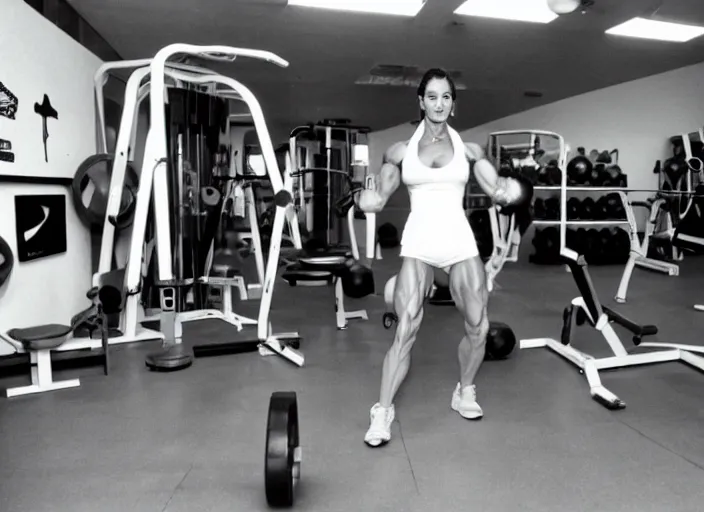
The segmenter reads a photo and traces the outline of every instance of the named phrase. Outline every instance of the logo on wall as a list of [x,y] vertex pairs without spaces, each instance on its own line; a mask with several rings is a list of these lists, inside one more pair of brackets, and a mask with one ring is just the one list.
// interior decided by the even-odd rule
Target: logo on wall
[[12,153],[12,143],[8,140],[0,138],[0,161],[8,162],[10,163],[14,162],[14,153]]
[[[18,98],[0,81],[0,116],[5,117],[11,120],[14,120],[18,109]],[[14,153],[12,153],[12,143],[8,140],[0,138],[0,162],[14,162]]]
[[15,209],[18,262],[26,262],[66,252],[67,248],[66,223],[66,201],[64,195],[30,195],[26,196],[15,196]]
[[34,111],[42,117],[43,135],[43,140],[45,156],[45,161],[48,162],[47,141],[49,135],[47,125],[47,119],[50,118],[58,119],[58,113],[52,106],[48,95],[44,94],[43,101],[41,104],[35,102]]
[[6,117],[14,121],[16,113],[18,109],[18,100],[16,96],[0,81],[0,116]]

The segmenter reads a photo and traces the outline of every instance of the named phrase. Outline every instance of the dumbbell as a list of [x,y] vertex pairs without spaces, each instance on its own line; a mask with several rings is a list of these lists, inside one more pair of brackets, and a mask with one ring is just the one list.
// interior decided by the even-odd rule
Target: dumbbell
[[607,208],[607,218],[615,220],[623,220],[627,219],[625,210],[621,197],[618,193],[611,193],[606,196],[607,200],[606,202]]
[[630,256],[630,246],[631,242],[629,233],[625,230],[621,228],[615,228],[612,240],[612,244],[614,256],[614,260],[613,263],[618,264],[623,264],[627,262]]
[[608,201],[607,196],[601,196],[595,203],[592,212],[592,220],[604,220],[608,218]]
[[595,203],[594,199],[590,197],[587,197],[580,202],[580,219],[585,220],[590,220],[594,219],[594,215]]
[[598,257],[599,264],[603,264],[604,265],[613,263],[613,234],[611,228],[605,227],[599,230],[600,244],[600,251]]
[[546,220],[546,212],[545,203],[543,198],[538,197],[534,200],[533,204],[533,208],[534,218],[537,220]]
[[560,197],[555,195],[545,199],[545,220],[559,220],[560,216]]
[[575,197],[571,197],[573,198],[568,199],[566,204],[567,218],[569,220],[579,220],[581,211],[581,200]]
[[530,260],[535,263],[546,264],[553,264],[558,262],[559,258],[560,235],[558,228],[552,226],[547,228],[536,230],[535,235],[532,242],[536,250],[535,255],[531,255]]
[[546,186],[557,186],[561,184],[561,177],[562,173],[558,166],[558,162],[555,160],[551,160],[548,164],[540,168],[537,173],[537,181],[539,185]]

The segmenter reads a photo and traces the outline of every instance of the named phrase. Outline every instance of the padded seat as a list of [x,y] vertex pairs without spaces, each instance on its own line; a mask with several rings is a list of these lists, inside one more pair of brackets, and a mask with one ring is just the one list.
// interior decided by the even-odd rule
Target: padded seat
[[299,282],[306,282],[310,283],[315,282],[322,282],[329,284],[332,280],[333,274],[328,270],[321,268],[317,268],[314,266],[305,266],[299,262],[289,265],[283,273],[282,278],[288,282],[291,286],[295,286]]
[[299,251],[299,256],[308,256],[312,257],[317,256],[337,256],[352,257],[352,252],[350,247],[342,245],[337,246],[333,246],[317,249],[310,250],[305,248]]
[[224,264],[213,264],[212,267],[212,272],[211,276],[216,277],[233,278],[237,276],[242,276],[240,270],[230,265]]
[[14,339],[21,343],[27,351],[51,350],[57,348],[65,342],[67,337],[73,329],[69,326],[58,324],[48,324],[24,328],[20,328],[9,330],[7,334]]
[[335,275],[339,275],[345,271],[348,267],[347,264],[348,258],[344,256],[315,256],[311,257],[303,257],[298,259],[302,270],[324,271],[329,272]]
[[296,259],[302,269],[320,271],[326,271],[337,276],[341,275],[347,268],[347,261],[353,257],[350,248],[346,246],[332,246],[323,249],[315,250],[302,250],[297,254]]
[[[31,384],[23,386],[5,389],[5,396],[10,397],[70,388],[80,386],[80,379],[73,379],[58,381],[54,381],[51,357],[51,351],[68,351],[98,348],[90,336],[90,330],[99,327],[104,358],[104,372],[107,376],[109,372],[109,338],[107,320],[107,315],[97,307],[89,307],[73,317],[71,325],[53,324],[48,324],[22,328],[11,329],[5,332],[0,332],[0,340],[4,340],[15,348],[18,353],[27,353],[30,359],[31,371]],[[76,338],[75,334],[83,325],[88,327],[89,335],[84,338]]]

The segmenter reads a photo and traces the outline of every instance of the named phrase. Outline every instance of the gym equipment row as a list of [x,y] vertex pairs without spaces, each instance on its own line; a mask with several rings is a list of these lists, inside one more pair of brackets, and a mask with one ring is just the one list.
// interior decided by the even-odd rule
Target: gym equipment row
[[[159,333],[137,328],[136,319],[131,332],[125,319],[130,312],[124,309],[124,266],[113,271],[112,264],[120,257],[112,251],[116,232],[130,228],[134,214],[137,182],[137,175],[128,160],[132,158],[130,148],[134,148],[136,110],[147,89],[143,88],[138,96],[139,81],[135,85],[132,101],[125,104],[121,120],[116,155],[108,154],[103,91],[109,71],[149,64],[149,59],[103,64],[96,72],[94,79],[97,120],[97,154],[89,157],[79,166],[72,185],[74,207],[78,216],[89,228],[94,239],[97,232],[103,231],[98,268],[87,296],[91,303],[90,307],[74,316],[66,325],[38,325],[23,329],[10,329],[0,335],[18,353],[29,353],[31,365],[31,385],[5,390],[8,397],[80,386],[80,380],[54,381],[51,352],[103,349],[107,373],[108,345],[139,340],[158,339]],[[110,185],[109,174],[113,167],[121,167],[125,184],[113,200],[116,204],[112,215],[107,218],[106,213]]]
[[[170,89],[184,84],[207,85],[211,94],[248,103],[264,140],[269,142],[259,105],[251,92],[237,81],[217,75],[204,68],[165,62],[174,53],[189,53],[214,61],[231,60],[238,56],[264,60],[284,67],[288,64],[273,53],[225,47],[200,47],[185,45],[173,45],[160,51],[155,58],[104,64],[95,75],[100,154],[91,158],[77,173],[74,188],[77,209],[91,229],[102,232],[98,269],[94,277],[95,307],[118,316],[118,336],[109,336],[108,344],[160,339],[165,340],[165,351],[147,358],[147,364],[156,369],[179,369],[191,364],[192,356],[180,350],[181,323],[205,312],[178,311],[177,289],[192,285],[189,279],[176,280],[173,266],[179,263],[172,250],[179,245],[173,242],[173,219],[168,190],[169,172],[176,168],[181,174],[174,183],[178,186],[185,183],[188,171],[169,151],[165,111],[166,81]],[[38,367],[32,371],[32,386],[20,392],[41,392],[77,384],[77,380],[60,384],[51,380],[51,351],[101,348],[104,336],[93,339],[91,334],[80,336],[73,321],[68,329],[47,331],[46,326],[35,326],[31,333],[14,333],[21,340],[15,340],[7,333],[2,334],[19,351],[28,351]],[[106,142],[102,89],[107,73],[114,70],[135,68],[127,84],[115,155],[105,154]],[[150,128],[138,185],[129,169],[139,105],[150,92]],[[143,271],[154,260],[158,277],[154,284],[160,291],[159,331],[145,328],[141,324],[148,319],[142,307],[142,294],[145,282]],[[204,196],[197,194],[199,186],[183,189],[176,199],[187,197],[189,205],[214,206],[212,190]],[[122,229],[130,244],[127,259],[120,261],[115,249],[116,233]],[[240,284],[235,276],[220,280],[224,291]],[[265,320],[263,343],[267,343],[269,326]],[[228,86],[233,90],[218,91],[218,84]],[[147,237],[147,225],[155,231],[152,238]],[[84,195],[93,192],[93,198],[85,202]],[[149,217],[150,201],[155,215]],[[172,144],[172,150],[179,152],[178,145]],[[80,204],[87,205],[83,212]]]

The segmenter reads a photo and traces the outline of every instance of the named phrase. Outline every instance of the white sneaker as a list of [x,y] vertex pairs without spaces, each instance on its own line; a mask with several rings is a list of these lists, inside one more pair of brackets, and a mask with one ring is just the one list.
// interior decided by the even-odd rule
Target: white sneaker
[[476,385],[466,386],[463,390],[460,383],[458,383],[454,391],[451,402],[451,408],[459,413],[463,417],[467,419],[477,420],[482,418],[483,412],[476,400]]
[[388,443],[391,437],[391,426],[395,417],[395,408],[393,404],[388,408],[381,407],[380,403],[376,403],[370,410],[370,426],[365,436],[364,440],[366,444],[372,447],[376,447]]

